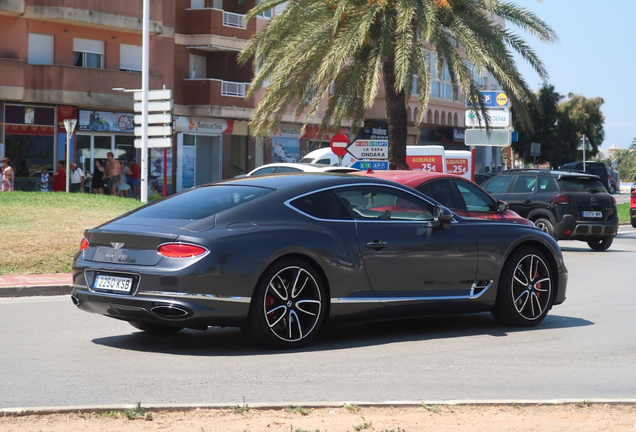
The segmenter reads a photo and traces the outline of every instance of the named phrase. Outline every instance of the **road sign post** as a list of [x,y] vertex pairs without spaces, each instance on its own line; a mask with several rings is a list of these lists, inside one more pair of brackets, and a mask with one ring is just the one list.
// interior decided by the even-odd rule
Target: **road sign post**
[[66,141],[66,152],[67,156],[66,167],[66,192],[69,193],[70,191],[70,168],[71,160],[70,141],[73,133],[76,126],[77,120],[75,119],[68,119],[64,121],[64,125],[67,132]]
[[541,148],[541,143],[531,143],[531,156],[534,156],[534,165],[536,169],[536,160],[537,156],[540,156]]
[[586,150],[591,151],[593,148],[591,144],[587,138],[585,134],[584,133],[577,147],[577,150],[582,150],[583,152],[583,169],[585,172],[586,166],[586,159],[585,152]]
[[357,159],[369,159],[388,160],[388,140],[362,140],[358,139],[351,143],[346,149],[347,152]]
[[347,147],[349,146],[349,140],[347,136],[343,134],[339,133],[334,135],[330,141],[330,146],[333,153],[338,156],[339,159],[338,166],[342,166],[342,158],[346,155],[347,151]]

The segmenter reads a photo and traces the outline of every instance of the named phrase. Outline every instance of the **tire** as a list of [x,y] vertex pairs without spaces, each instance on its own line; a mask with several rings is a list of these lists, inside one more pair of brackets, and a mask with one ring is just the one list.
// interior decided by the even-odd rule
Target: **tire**
[[173,334],[183,330],[183,327],[165,325],[159,324],[140,322],[129,322],[129,324],[138,329],[148,333],[160,335],[164,335]]
[[554,227],[550,220],[545,218],[539,218],[534,221],[535,226],[539,229],[545,232],[549,235],[554,238]]
[[631,219],[631,223],[632,227],[636,228],[636,218],[632,217]]
[[616,189],[614,185],[610,185],[609,193],[612,194],[614,194],[616,191]]
[[594,250],[595,251],[604,251],[606,250],[612,245],[613,241],[613,237],[604,237],[606,238],[595,240],[591,240],[587,242],[590,248]]
[[258,343],[269,348],[290,349],[302,346],[315,337],[324,319],[327,299],[323,281],[318,273],[312,265],[300,259],[286,259],[273,265],[264,272],[255,289],[248,317],[243,329]]
[[502,325],[518,327],[530,327],[539,324],[545,317],[552,306],[554,298],[555,275],[553,275],[548,260],[543,252],[533,247],[521,247],[513,252],[506,261],[501,272],[495,307],[491,313]]

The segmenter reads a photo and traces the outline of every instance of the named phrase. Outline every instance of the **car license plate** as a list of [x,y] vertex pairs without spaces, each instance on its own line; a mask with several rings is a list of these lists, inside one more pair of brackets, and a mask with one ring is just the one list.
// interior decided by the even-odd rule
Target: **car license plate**
[[103,290],[107,290],[116,292],[121,293],[130,293],[133,281],[134,278],[103,275],[97,275],[95,279],[94,285],[94,289]]
[[600,211],[583,211],[582,213],[583,217],[592,218],[602,218],[602,212]]

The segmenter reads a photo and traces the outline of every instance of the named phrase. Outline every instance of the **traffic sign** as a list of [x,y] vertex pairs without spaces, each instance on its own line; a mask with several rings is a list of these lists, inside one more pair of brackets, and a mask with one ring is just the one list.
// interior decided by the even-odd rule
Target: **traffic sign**
[[339,133],[333,136],[330,141],[330,145],[332,152],[336,155],[340,157],[345,156],[347,152],[347,148],[349,145],[349,140],[347,136],[343,134]]
[[[170,89],[166,89],[162,90],[148,90],[148,100],[151,101],[164,100],[168,100],[172,98],[172,93]],[[134,92],[134,101],[142,101],[142,92]]]
[[[481,91],[484,107],[493,108],[506,108],[510,106],[510,102],[508,97],[506,93],[502,91]],[[472,98],[466,98],[466,107],[479,106],[479,101],[474,97]]]
[[358,160],[350,167],[361,170],[365,170],[370,169],[375,171],[378,170],[388,170],[389,166],[388,161],[380,161]]
[[468,146],[493,146],[506,147],[511,144],[511,131],[508,129],[490,129],[490,136],[485,129],[465,129],[465,144]]
[[347,151],[356,159],[373,159],[388,160],[388,140],[356,140],[347,147]]
[[[164,112],[172,110],[173,106],[173,100],[168,100],[166,101],[154,101],[148,103],[148,112]],[[142,112],[142,102],[134,102],[134,112]]]
[[[159,148],[163,147],[170,148],[172,145],[172,137],[161,137],[159,138],[148,138],[148,148]],[[134,148],[142,148],[142,143],[141,139],[134,139]]]
[[[510,111],[506,110],[489,110],[490,120],[490,127],[506,127],[510,126],[511,116]],[[482,116],[480,120],[474,112],[470,110],[465,110],[465,127],[478,127],[485,126],[485,120]]]
[[[165,88],[161,90],[148,90],[148,123],[147,128],[148,148],[164,147],[172,147],[172,116],[171,111],[173,107],[172,91]],[[144,133],[144,126],[142,123],[142,115],[140,114],[134,116],[135,125],[139,125],[134,129],[135,136],[142,137]],[[141,113],[143,102],[134,102],[134,112]],[[143,97],[143,92],[134,92],[134,100],[141,101]],[[142,148],[141,139],[135,139],[135,148]]]
[[518,132],[512,132],[511,141],[514,142],[518,142]]
[[541,150],[541,143],[531,143],[531,156],[540,156]]
[[[172,135],[172,126],[148,126],[148,136],[165,136]],[[134,132],[135,136],[142,137],[142,127],[135,127]]]
[[617,161],[615,160],[614,159],[611,163],[612,168],[615,168],[613,169],[617,168]]
[[[159,124],[172,123],[172,114],[148,114],[148,124]],[[142,115],[138,114],[134,116],[134,124],[141,124],[142,120]]]
[[591,151],[593,148],[590,142],[585,135],[584,135],[579,142],[577,146],[577,150],[582,150]]

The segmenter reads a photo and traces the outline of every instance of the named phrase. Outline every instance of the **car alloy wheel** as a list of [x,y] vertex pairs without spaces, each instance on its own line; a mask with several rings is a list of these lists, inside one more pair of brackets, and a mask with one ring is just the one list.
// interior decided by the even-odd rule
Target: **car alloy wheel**
[[537,228],[546,233],[552,237],[554,237],[554,229],[552,224],[548,219],[544,218],[538,218],[534,223],[536,228]]
[[250,335],[259,342],[270,347],[281,348],[289,348],[301,346],[314,336],[322,321],[325,313],[324,308],[325,294],[320,277],[312,266],[299,260],[287,260],[270,268],[264,275],[257,288],[256,295],[251,308],[246,327]]
[[505,325],[522,326],[534,326],[543,320],[552,305],[553,299],[554,282],[552,277],[551,270],[542,252],[534,248],[527,247],[519,249],[511,254],[503,268],[495,308],[492,315]]

